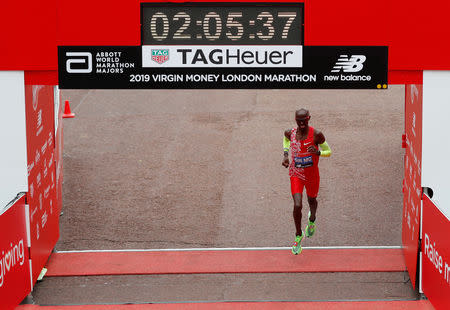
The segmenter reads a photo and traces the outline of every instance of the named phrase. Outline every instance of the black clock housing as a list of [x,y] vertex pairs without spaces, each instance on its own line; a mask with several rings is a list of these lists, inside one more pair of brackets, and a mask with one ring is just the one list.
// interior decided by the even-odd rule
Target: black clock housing
[[142,45],[303,45],[304,21],[304,3],[201,3],[141,3],[141,37]]

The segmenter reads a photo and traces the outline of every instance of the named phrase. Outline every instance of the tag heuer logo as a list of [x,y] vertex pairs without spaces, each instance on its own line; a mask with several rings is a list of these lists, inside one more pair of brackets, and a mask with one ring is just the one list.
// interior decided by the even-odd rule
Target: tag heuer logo
[[165,62],[169,59],[169,50],[167,49],[153,49],[151,50],[152,54],[152,60],[158,63],[159,64],[161,64]]

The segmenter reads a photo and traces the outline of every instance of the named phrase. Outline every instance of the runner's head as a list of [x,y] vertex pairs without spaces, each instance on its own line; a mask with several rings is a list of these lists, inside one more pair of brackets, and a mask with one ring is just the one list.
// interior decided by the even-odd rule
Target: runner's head
[[307,128],[308,128],[308,123],[311,117],[310,118],[310,114],[308,110],[302,108],[302,109],[297,110],[295,114],[295,119],[299,129],[303,130]]

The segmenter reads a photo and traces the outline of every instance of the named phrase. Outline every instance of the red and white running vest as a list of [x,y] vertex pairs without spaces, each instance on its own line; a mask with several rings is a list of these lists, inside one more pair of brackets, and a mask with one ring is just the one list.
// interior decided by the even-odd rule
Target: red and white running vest
[[311,180],[319,176],[319,172],[318,165],[320,156],[313,153],[308,152],[307,149],[310,145],[315,145],[317,149],[319,147],[314,144],[314,128],[310,126],[309,127],[307,139],[298,141],[296,138],[297,128],[293,128],[291,131],[290,140],[291,140],[290,144],[291,158],[289,169],[289,176],[292,177],[292,176],[297,177],[305,181]]

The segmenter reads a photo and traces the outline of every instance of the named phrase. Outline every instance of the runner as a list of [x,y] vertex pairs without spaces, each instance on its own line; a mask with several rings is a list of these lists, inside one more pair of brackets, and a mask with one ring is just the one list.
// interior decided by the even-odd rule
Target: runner
[[[304,235],[301,228],[302,210],[302,197],[303,189],[305,186],[310,210],[308,216],[308,225],[306,226],[305,233],[307,237],[312,237],[316,228],[317,195],[318,195],[320,179],[318,165],[320,156],[327,157],[331,156],[331,150],[328,145],[322,132],[308,125],[311,117],[309,111],[305,109],[296,110],[295,119],[298,127],[286,130],[284,133],[283,148],[284,146],[284,157],[282,163],[284,167],[289,168],[289,173],[291,185],[291,190],[294,202],[294,207],[293,214],[296,230],[296,235],[294,243],[292,247],[292,253],[296,255],[302,252],[301,242]],[[291,153],[291,162],[289,159],[289,149]]]

